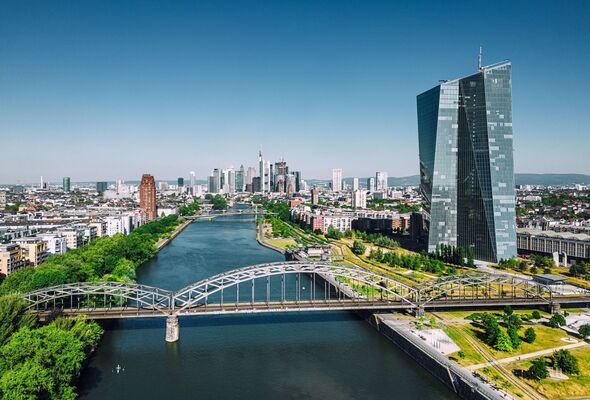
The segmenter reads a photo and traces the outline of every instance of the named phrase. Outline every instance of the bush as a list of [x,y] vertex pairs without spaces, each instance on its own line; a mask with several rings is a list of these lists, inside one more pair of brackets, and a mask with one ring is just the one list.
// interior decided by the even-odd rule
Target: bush
[[541,318],[541,315],[539,311],[538,310],[534,310],[531,315],[532,318],[537,320]]
[[534,342],[536,339],[536,334],[535,330],[531,327],[530,327],[526,329],[524,335],[524,341],[528,343],[534,343]]

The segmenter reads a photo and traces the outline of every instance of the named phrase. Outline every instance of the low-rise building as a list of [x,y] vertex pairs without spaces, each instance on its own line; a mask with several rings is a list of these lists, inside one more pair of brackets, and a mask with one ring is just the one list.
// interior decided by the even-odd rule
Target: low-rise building
[[64,254],[67,250],[67,242],[66,238],[62,235],[57,233],[44,233],[37,236],[42,239],[46,244],[46,248],[48,253],[52,255],[59,254]]
[[47,247],[45,241],[38,237],[27,237],[23,238],[19,238],[12,241],[13,244],[19,245],[22,249],[23,256],[26,260],[28,265],[37,266],[45,261],[48,255],[47,251]]
[[523,228],[517,230],[517,248],[520,254],[539,254],[553,256],[561,264],[566,265],[574,260],[579,260],[590,261],[590,235],[583,233],[558,232],[551,230],[543,230]]
[[0,273],[4,276],[8,276],[13,272],[25,266],[26,261],[23,255],[23,251],[21,247],[17,244],[0,244]]

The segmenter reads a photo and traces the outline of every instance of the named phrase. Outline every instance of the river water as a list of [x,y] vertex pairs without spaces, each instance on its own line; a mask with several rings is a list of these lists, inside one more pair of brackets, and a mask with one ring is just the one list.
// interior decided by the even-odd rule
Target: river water
[[[106,332],[100,346],[82,375],[79,386],[80,398],[87,399],[394,399],[456,399],[454,394],[355,314],[344,312],[190,317],[180,319],[180,341],[173,344],[165,343],[165,318],[114,320],[105,324]],[[254,223],[245,221],[252,217],[223,217],[211,222],[195,222],[189,226],[151,261],[138,270],[138,282],[171,290],[176,290],[207,277],[232,269],[249,265],[283,260],[282,255],[261,246],[255,240],[256,232]],[[124,369],[118,375],[114,370],[118,364]]]

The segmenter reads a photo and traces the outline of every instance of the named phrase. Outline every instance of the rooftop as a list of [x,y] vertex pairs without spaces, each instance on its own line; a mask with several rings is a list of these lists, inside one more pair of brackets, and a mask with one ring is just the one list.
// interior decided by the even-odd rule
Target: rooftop
[[526,228],[517,228],[517,234],[524,234],[534,236],[552,238],[568,240],[590,241],[590,235],[583,233],[559,232],[551,230],[546,230]]

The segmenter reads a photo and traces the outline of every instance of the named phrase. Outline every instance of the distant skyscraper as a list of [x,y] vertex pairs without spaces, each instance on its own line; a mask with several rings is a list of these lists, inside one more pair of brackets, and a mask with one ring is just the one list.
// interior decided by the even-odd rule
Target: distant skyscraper
[[178,177],[177,181],[177,185],[179,188],[184,186],[184,178],[182,177]]
[[155,181],[153,176],[145,173],[142,177],[139,189],[140,193],[140,209],[144,212],[146,220],[150,221],[157,219],[157,213],[156,190]]
[[190,184],[191,188],[195,186],[196,184],[196,173],[194,171],[190,171],[189,176],[190,174]]
[[98,193],[98,194],[102,194],[106,191],[108,186],[107,183],[108,182],[101,181],[96,183],[96,189]]
[[370,192],[374,192],[375,190],[375,178],[371,177],[369,178],[367,178],[367,190]]
[[494,262],[516,256],[515,194],[513,166],[513,143],[511,93],[511,62],[502,62],[488,67],[480,67],[476,73],[463,78],[447,81],[417,96],[421,186],[429,219],[429,230],[428,245],[429,251],[435,251],[437,245],[442,243],[466,248],[473,247],[476,259]]
[[376,181],[375,179],[376,185],[376,191],[379,191],[386,192],[388,188],[388,176],[387,172],[383,171],[378,171],[380,172],[376,172]]
[[221,188],[222,183],[221,180],[221,172],[219,169],[215,168],[212,173],[213,179],[213,189],[212,193],[219,193]]
[[237,172],[236,170],[235,182],[236,190],[238,192],[242,192],[244,191],[245,183],[244,184],[245,172],[244,167],[242,164]]
[[63,191],[65,193],[71,192],[70,191],[70,177],[64,177],[62,181]]
[[248,170],[246,171],[245,180],[245,185],[249,185],[248,184],[252,185],[252,180],[256,175],[256,169],[253,167],[248,167]]
[[366,192],[363,190],[358,190],[358,189],[353,191],[352,196],[352,207],[357,208],[366,208]]
[[342,190],[342,169],[332,169],[332,191],[337,192],[343,191]]
[[301,173],[300,171],[296,171],[294,172],[295,178],[295,192],[297,193],[301,191],[302,190],[301,185]]
[[359,190],[359,178],[355,177],[354,177],[352,181],[352,192]]
[[318,205],[319,203],[319,190],[317,187],[313,187],[311,190],[311,197],[312,205]]

